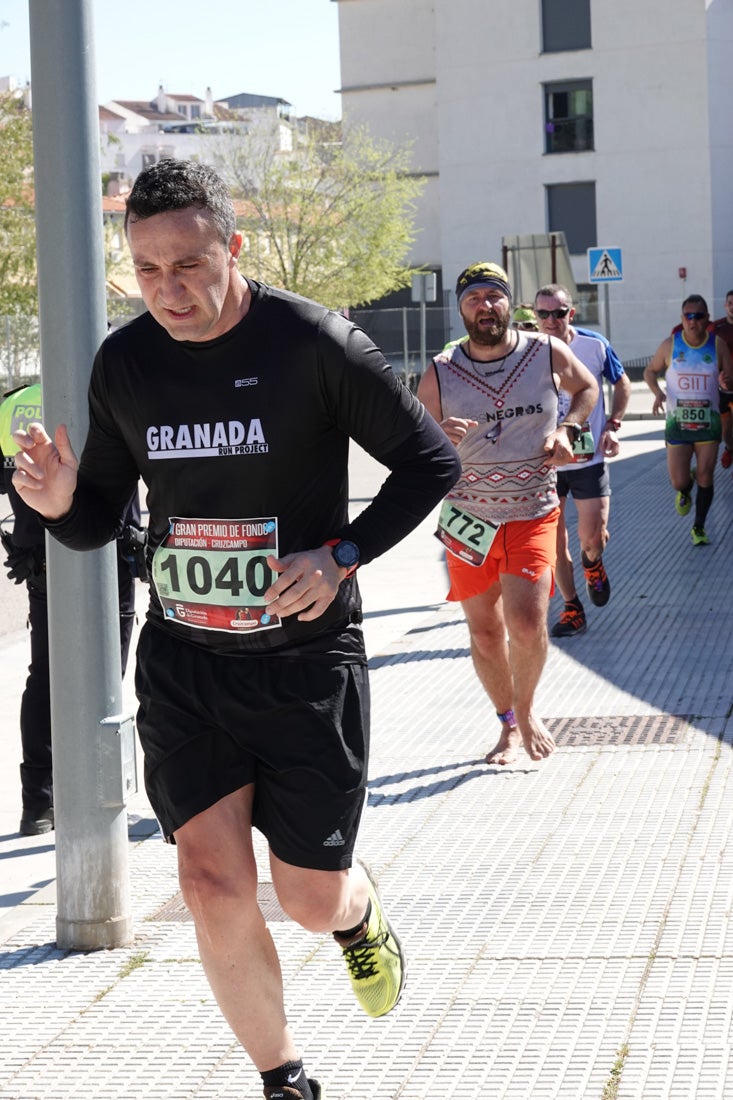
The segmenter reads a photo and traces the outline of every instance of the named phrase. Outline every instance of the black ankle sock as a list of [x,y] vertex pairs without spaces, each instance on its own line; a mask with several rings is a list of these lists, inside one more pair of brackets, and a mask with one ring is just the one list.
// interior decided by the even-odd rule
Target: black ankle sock
[[298,1090],[304,1100],[314,1100],[312,1091],[308,1082],[303,1065],[302,1060],[287,1062],[273,1070],[262,1072],[261,1077],[264,1086],[273,1088],[284,1087]]
[[352,938],[358,934],[363,928],[365,923],[368,924],[372,908],[371,899],[369,899],[366,911],[363,919],[353,929],[347,930],[340,930],[334,931],[333,935],[339,939],[347,940]]
[[581,602],[577,594],[573,599],[565,601],[565,605],[570,608],[574,608],[580,611],[583,611],[583,607]]
[[713,499],[714,491],[714,486],[700,486],[698,485],[695,504],[695,518],[694,525],[698,527],[704,527],[705,521]]
[[582,564],[584,568],[589,568],[597,564],[602,561],[602,555],[595,561],[591,561],[586,555],[584,551],[581,551],[581,556]]

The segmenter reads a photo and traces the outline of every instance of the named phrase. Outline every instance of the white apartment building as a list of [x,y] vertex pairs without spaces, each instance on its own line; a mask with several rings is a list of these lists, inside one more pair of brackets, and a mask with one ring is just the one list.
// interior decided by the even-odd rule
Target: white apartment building
[[[714,316],[722,315],[724,296],[733,285],[733,129],[728,115],[733,104],[733,0],[338,0],[344,125],[367,124],[374,135],[413,143],[415,171],[427,176],[411,263],[442,272],[444,288],[452,291],[457,274],[473,259],[501,260],[504,236],[564,230],[587,321],[593,321],[597,286],[589,286],[588,247],[621,248],[624,280],[608,286],[610,336],[622,360],[650,355],[677,321],[685,293],[703,293]],[[453,336],[463,332],[451,292]]]

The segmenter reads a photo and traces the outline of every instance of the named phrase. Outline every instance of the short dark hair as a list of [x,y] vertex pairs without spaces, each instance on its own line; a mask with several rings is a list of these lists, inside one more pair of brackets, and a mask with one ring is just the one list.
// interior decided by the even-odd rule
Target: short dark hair
[[158,214],[193,207],[208,211],[224,244],[228,246],[236,227],[236,217],[230,192],[223,180],[210,166],[194,161],[169,159],[161,160],[139,172],[127,199],[124,226],[126,233],[129,221],[143,220]]
[[568,288],[561,284],[557,283],[552,283],[545,285],[538,289],[535,295],[534,301],[535,305],[539,297],[554,297],[563,294],[571,307],[573,304],[572,296]]
[[691,304],[698,304],[706,314],[709,312],[706,301],[700,294],[691,294],[685,298],[682,304],[682,312],[685,312],[685,307]]

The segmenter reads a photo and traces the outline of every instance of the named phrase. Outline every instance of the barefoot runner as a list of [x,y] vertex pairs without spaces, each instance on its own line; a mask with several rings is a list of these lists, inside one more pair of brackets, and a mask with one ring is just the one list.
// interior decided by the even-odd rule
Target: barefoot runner
[[[549,756],[555,746],[552,736],[533,710],[533,698],[546,658],[548,643],[546,620],[549,599],[553,591],[559,504],[556,489],[556,466],[572,461],[572,446],[597,399],[598,387],[592,375],[560,340],[511,328],[511,293],[506,273],[494,263],[475,263],[459,276],[455,292],[468,339],[436,356],[421,379],[417,394],[456,447],[462,460],[462,475],[444,501],[437,533],[448,549],[447,561],[451,587],[447,599],[461,602],[469,628],[474,667],[502,722],[500,739],[485,759],[491,764],[508,765],[516,760],[521,744],[534,761]],[[565,421],[557,425],[559,382],[571,398]]]

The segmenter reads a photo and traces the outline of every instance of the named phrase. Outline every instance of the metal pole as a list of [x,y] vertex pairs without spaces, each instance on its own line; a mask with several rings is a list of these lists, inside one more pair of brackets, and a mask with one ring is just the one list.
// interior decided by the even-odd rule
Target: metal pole
[[[122,717],[119,623],[114,546],[81,555],[47,538],[57,889],[57,942],[59,947],[85,949],[120,946],[132,940],[128,871],[126,795],[133,788],[134,751],[130,761],[131,719]],[[91,0],[29,0],[34,137],[35,186],[44,418],[52,433],[58,423],[66,423],[77,454],[83,445],[88,425],[86,393],[93,356],[106,331],[105,281]]]
[[603,287],[604,311],[604,326],[603,330],[604,334],[609,341],[611,340],[610,302],[609,293],[609,284],[604,282]]
[[403,360],[404,366],[405,384],[409,384],[409,353],[408,330],[408,311],[407,307],[402,307],[402,324],[403,346]]
[[[610,342],[611,338],[609,284],[604,282],[603,287],[603,333]],[[611,382],[607,380],[605,397],[606,411],[609,416],[612,407],[613,389]]]
[[420,355],[419,374],[422,375],[426,368],[426,359],[427,355],[426,346],[426,295],[425,276],[423,276],[422,281],[420,307]]

